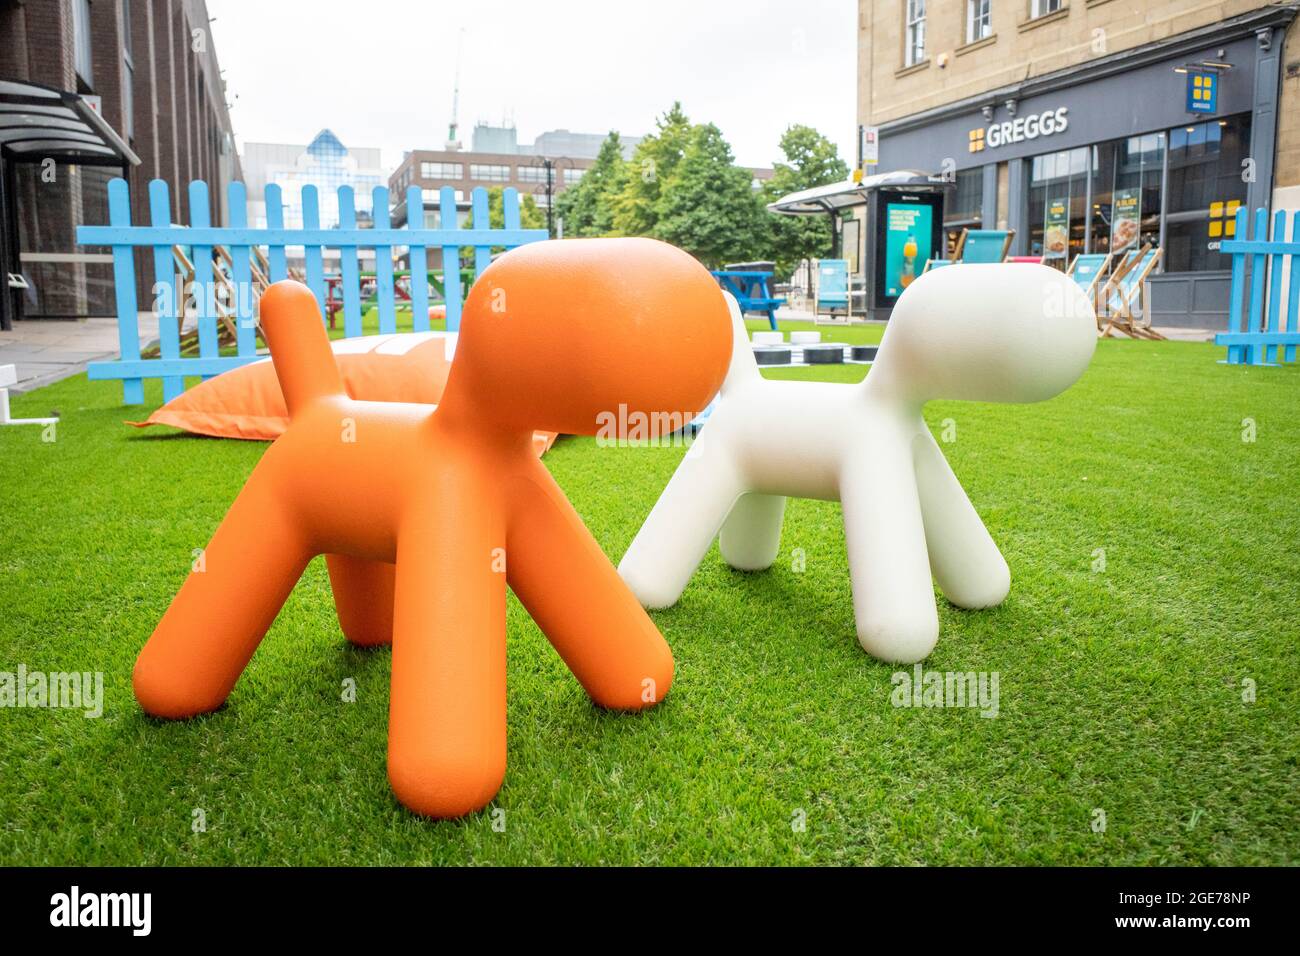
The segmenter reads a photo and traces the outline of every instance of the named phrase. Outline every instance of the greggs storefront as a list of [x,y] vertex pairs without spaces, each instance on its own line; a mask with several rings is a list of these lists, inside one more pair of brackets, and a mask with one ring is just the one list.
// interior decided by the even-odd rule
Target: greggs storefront
[[1272,206],[1282,35],[1295,11],[1281,8],[1272,16],[1243,17],[880,125],[880,170],[911,168],[939,171],[956,181],[944,211],[944,227],[951,243],[964,227],[1015,229],[1012,254],[1041,256],[1063,270],[1077,254],[1113,252],[1148,244],[1163,249],[1163,263],[1149,285],[1151,317],[1156,324],[1220,329],[1226,320],[1230,262],[1218,245],[1233,234],[1236,210]]

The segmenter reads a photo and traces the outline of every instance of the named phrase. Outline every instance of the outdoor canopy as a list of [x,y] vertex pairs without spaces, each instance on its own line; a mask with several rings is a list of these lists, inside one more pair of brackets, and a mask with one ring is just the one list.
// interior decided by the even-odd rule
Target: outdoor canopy
[[40,163],[46,160],[72,164],[121,167],[125,178],[129,168],[140,163],[139,158],[85,98],[75,93],[26,82],[0,80],[0,264],[7,280],[0,292],[0,330],[11,330],[13,317],[18,313],[17,293],[23,286],[18,248],[17,190],[13,167],[17,163]]
[[882,187],[898,187],[919,191],[941,191],[952,186],[952,180],[915,170],[898,170],[864,177],[861,182],[845,181],[811,188],[786,195],[766,207],[770,212],[787,215],[814,215],[831,213],[847,208],[865,205],[872,190]]
[[139,159],[103,118],[80,95],[30,83],[0,80],[0,145],[9,160],[38,160],[50,157],[66,162],[96,162],[109,165],[138,165]]

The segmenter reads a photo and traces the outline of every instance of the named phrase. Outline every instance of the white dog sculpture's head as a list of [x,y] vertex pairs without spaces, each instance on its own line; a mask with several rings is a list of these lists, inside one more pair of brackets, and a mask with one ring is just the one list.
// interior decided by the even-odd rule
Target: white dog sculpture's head
[[871,374],[866,378],[871,390],[917,402],[945,399],[1022,403],[1046,400],[1065,390],[1083,374],[1094,352],[1097,337],[1095,313],[1084,291],[1064,273],[1039,264],[957,264],[923,274],[903,293],[893,311]]

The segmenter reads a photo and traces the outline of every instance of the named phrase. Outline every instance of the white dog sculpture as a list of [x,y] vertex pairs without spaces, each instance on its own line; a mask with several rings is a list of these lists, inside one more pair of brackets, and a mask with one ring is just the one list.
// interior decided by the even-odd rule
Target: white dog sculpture
[[971,609],[998,605],[1009,591],[1010,570],[922,419],[921,407],[932,398],[1021,403],[1047,400],[1072,385],[1086,369],[1096,344],[1095,316],[1086,296],[1070,278],[1049,267],[1025,264],[988,265],[966,264],[932,271],[917,279],[898,300],[870,375],[859,385],[767,380],[760,376],[736,302],[731,300],[734,331],[733,359],[712,415],[624,556],[618,570],[645,607],[662,608],[674,605],[720,529],[720,553],[732,568],[766,570],[778,555],[786,496],[842,501],[858,640],[867,652],[885,661],[914,663],[928,656],[938,639],[938,619],[931,574],[952,604]]

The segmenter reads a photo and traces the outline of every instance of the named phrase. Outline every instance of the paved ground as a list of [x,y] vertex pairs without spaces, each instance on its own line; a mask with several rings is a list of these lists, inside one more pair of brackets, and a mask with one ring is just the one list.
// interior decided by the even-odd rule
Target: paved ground
[[[18,384],[10,389],[16,393],[26,392],[81,372],[89,361],[115,358],[118,354],[118,331],[116,319],[96,318],[77,320],[33,320],[16,322],[13,331],[0,331],[0,365],[12,364],[16,366]],[[158,340],[158,322],[152,312],[141,312],[137,317],[141,346],[151,345]]]

